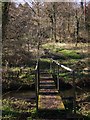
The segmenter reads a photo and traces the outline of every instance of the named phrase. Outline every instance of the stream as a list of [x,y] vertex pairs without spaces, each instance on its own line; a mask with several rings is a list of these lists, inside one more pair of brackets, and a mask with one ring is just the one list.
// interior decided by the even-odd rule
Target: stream
[[35,91],[27,90],[29,91],[13,91],[6,93],[3,95],[2,94],[2,98],[6,99],[11,98],[20,99],[27,100],[31,99],[35,99]]
[[[36,107],[35,102],[36,104],[35,100],[36,94],[35,96],[35,91],[27,90],[29,91],[22,90],[24,91],[13,91],[6,93],[5,92],[2,96],[3,99],[8,99],[6,100],[10,99],[15,100],[13,101],[20,100],[26,101],[26,102],[31,104],[32,105],[28,107],[29,104],[26,104],[28,105],[24,107],[27,109],[31,109]],[[80,114],[86,114],[84,115],[89,114],[90,110],[90,90],[85,90],[85,92],[83,91],[77,90],[76,93],[76,99],[77,103],[80,108]],[[60,95],[64,98],[64,97],[68,98],[66,97],[72,97],[73,95],[73,90],[72,89],[68,89],[70,90],[60,91]],[[71,99],[70,100],[71,102]],[[21,107],[20,108],[21,110]]]
[[[30,99],[35,99],[35,97],[36,95],[34,90],[30,91],[32,90],[24,90],[20,91],[11,91],[3,94],[2,97],[3,98],[5,99],[10,98],[23,99],[27,100]],[[73,95],[73,89],[68,89],[70,90],[60,91],[60,95],[63,97],[72,97]],[[76,93],[77,96],[80,96],[84,94],[89,94],[90,96],[90,91],[86,90],[84,91],[86,92],[79,90],[77,90]]]

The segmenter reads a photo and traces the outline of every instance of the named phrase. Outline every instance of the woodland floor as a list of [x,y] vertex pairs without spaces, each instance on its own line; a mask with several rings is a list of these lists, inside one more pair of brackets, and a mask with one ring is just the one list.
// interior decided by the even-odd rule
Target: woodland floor
[[[70,45],[64,44],[58,44],[56,43],[54,47],[54,44],[50,43],[51,44],[46,44],[42,46],[44,50],[45,49],[46,49],[50,52],[49,56],[53,54],[56,59],[59,55],[59,59],[57,59],[58,61],[63,63],[63,64],[68,66],[69,63],[70,68],[76,68],[78,71],[78,66],[78,62],[81,61],[85,63],[85,69],[86,71],[84,71],[83,76],[82,76],[82,72],[77,72],[81,74],[78,75],[78,79],[76,79],[77,91],[77,99],[76,97],[77,103],[77,113],[83,116],[85,120],[89,120],[90,118],[90,79],[90,74],[87,74],[87,71],[89,68],[90,64],[89,60],[88,60],[90,56],[88,52],[88,45],[86,44],[79,44],[76,48],[74,44],[68,44]],[[17,98],[8,96],[8,98],[3,97],[2,101],[3,101],[2,111],[3,115],[3,120],[25,120],[39,119],[39,117],[36,112],[36,106],[35,95],[33,98],[31,97],[28,99],[25,98],[25,96],[20,98]],[[34,81],[34,77],[36,76],[30,75],[29,76],[30,72],[34,69],[35,63],[34,66],[30,68],[28,67],[27,66],[26,71],[30,70],[28,74],[24,73],[20,75],[18,79],[11,80],[11,77],[9,80],[10,81],[8,84],[8,80],[5,79],[4,78],[3,85],[3,90],[4,88],[6,89],[4,93],[5,95],[7,90],[13,90],[9,87],[15,88],[16,85],[16,91],[18,92],[23,89],[32,91],[32,88],[35,89]],[[72,85],[71,79],[69,79],[66,73],[62,73],[60,76],[60,79],[62,79],[62,83],[64,90],[62,88],[62,94],[68,93],[66,92],[70,89],[71,92],[71,88],[70,88]],[[46,60],[42,58],[41,68],[42,70],[46,65],[47,69],[50,62],[47,58]],[[69,112],[71,111],[71,107],[69,106],[73,103],[65,101],[63,102],[66,104],[67,112],[69,111]],[[19,67],[15,67],[13,68],[9,68],[15,71],[18,71]],[[41,53],[41,56],[45,56],[45,55]],[[80,67],[82,68],[82,64]],[[81,80],[81,75],[82,77],[82,79]],[[33,88],[32,86],[33,83]],[[68,78],[68,82],[67,80]],[[41,117],[40,119],[42,119]],[[48,57],[48,54],[47,55]],[[21,86],[23,87],[20,87]],[[9,88],[11,89],[8,89]]]

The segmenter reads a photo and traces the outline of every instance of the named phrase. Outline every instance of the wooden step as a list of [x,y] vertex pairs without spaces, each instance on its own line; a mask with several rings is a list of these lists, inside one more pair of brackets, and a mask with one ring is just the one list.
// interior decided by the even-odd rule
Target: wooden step
[[44,84],[42,85],[41,83],[40,88],[41,89],[55,89],[57,87],[53,84]]
[[58,93],[59,92],[55,89],[40,89],[39,92],[39,94],[46,95],[57,95]]
[[47,75],[48,78],[52,77],[52,74],[48,73],[40,73],[41,78],[42,77],[46,77]]
[[61,110],[65,110],[65,107],[60,96],[58,95],[39,95],[38,104],[38,108],[41,109],[49,109],[53,110],[51,109],[55,110],[56,109]]
[[54,81],[50,81],[49,83],[49,81],[45,82],[46,81],[40,81],[40,86],[50,86],[48,85],[52,86],[56,86],[55,85]]
[[40,84],[55,84],[53,80],[40,80]]
[[52,77],[40,77],[40,80],[53,80],[54,81]]
[[61,98],[57,89],[56,88],[55,82],[54,82],[53,78],[49,77],[43,77],[41,78],[40,79],[39,89],[38,102],[38,107],[39,111],[40,109],[44,110],[42,109],[47,110],[45,109],[50,110],[65,110],[65,107]]
[[47,78],[43,79],[41,79],[40,82],[40,86],[39,84],[40,88],[41,89],[55,89],[55,87],[56,87],[53,79],[49,78],[45,79]]

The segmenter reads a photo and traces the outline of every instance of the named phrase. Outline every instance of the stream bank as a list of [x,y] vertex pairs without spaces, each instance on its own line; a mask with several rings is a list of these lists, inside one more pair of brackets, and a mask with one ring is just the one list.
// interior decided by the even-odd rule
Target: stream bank
[[[35,119],[37,118],[36,107],[35,92],[34,90],[22,90],[20,91],[13,91],[7,94],[4,94],[2,98],[3,98],[3,118],[5,118],[5,120],[6,120],[5,116],[7,115],[8,116],[15,117],[15,120],[17,119],[18,120],[27,120],[28,118],[31,119]],[[77,113],[84,116],[86,118],[83,120],[89,120],[90,118],[90,91],[89,89],[85,89],[84,92],[80,90],[77,90],[76,93]],[[73,93],[72,89],[65,89],[67,90],[62,90],[61,93],[63,98],[66,97],[70,97]],[[70,108],[70,104],[68,101],[68,104],[69,112],[71,111],[69,110],[73,108]]]

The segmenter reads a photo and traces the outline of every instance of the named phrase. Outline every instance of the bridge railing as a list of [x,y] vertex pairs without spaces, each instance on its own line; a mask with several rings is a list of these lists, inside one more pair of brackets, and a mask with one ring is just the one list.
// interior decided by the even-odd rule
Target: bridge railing
[[[51,64],[50,64],[50,68],[52,72],[52,69],[53,69],[53,72],[55,74],[55,66],[54,65],[55,64],[57,66],[57,81],[56,81],[57,83],[56,83],[57,89],[60,90],[59,86],[60,86],[59,73],[60,72],[59,69],[60,67],[63,68],[65,70],[71,73],[72,76],[72,79],[73,79],[73,109],[75,114],[76,113],[76,85],[75,85],[75,71],[68,67],[59,63],[58,61],[51,59]],[[53,63],[54,63],[54,64]],[[53,69],[54,68],[54,69]]]
[[[59,69],[60,67],[72,73],[73,83],[73,99],[74,97],[73,102],[73,109],[75,114],[76,112],[76,92],[75,79],[75,71],[68,67],[66,67],[66,66],[61,64],[55,60],[51,59],[49,60],[51,60],[50,65],[50,71],[52,71],[52,68],[54,71],[52,72],[55,73],[55,67],[54,65],[54,70],[53,68],[53,62],[57,67],[57,84],[56,82],[58,91],[60,88],[59,87],[60,83],[59,78]],[[36,78],[35,82],[35,86],[37,87],[35,87],[36,91],[36,108],[38,111],[38,101],[39,89],[40,75],[40,59],[38,59],[36,64],[35,71],[35,80]]]

